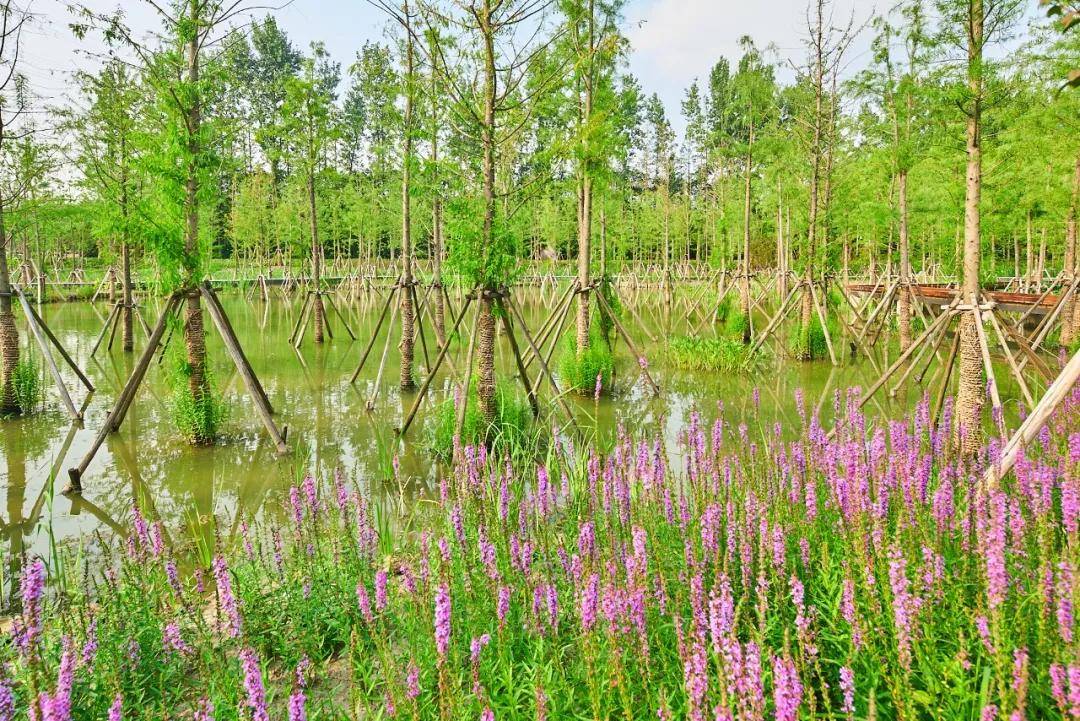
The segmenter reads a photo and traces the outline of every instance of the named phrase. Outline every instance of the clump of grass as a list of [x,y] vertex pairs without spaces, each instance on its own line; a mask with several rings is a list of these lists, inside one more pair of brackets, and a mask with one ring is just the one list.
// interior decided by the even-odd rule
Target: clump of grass
[[18,406],[22,413],[31,413],[43,399],[43,392],[40,374],[38,366],[30,360],[21,360],[16,365],[13,375],[13,385]]
[[227,416],[227,407],[211,393],[206,393],[196,400],[185,380],[182,382],[175,382],[173,391],[172,410],[177,429],[191,442],[201,444],[211,442],[218,434]]
[[724,337],[717,338],[675,337],[670,342],[666,352],[667,361],[680,370],[686,370],[731,373],[747,373],[759,368],[765,357],[760,350],[751,351],[750,347],[739,341]]
[[[537,434],[532,422],[531,410],[527,401],[514,387],[504,383],[497,385],[495,394],[496,408],[495,419],[490,423],[485,420],[480,410],[475,383],[470,391],[460,437],[456,441],[461,445],[484,446],[514,455],[522,454],[537,444]],[[457,423],[458,405],[455,398],[450,398],[440,404],[435,411],[435,421],[429,442],[429,446],[434,454],[442,460],[447,460],[453,457],[455,446],[455,428]]]
[[[818,318],[814,315],[809,326],[805,327],[800,323],[796,327],[789,340],[789,351],[794,358],[800,360],[816,360],[828,357],[828,346],[823,328]],[[838,327],[834,320],[829,320],[829,332],[835,343],[840,336]]]
[[612,387],[614,376],[614,358],[608,345],[594,331],[589,347],[579,355],[575,338],[571,337],[568,341],[561,357],[559,369],[561,378],[565,385],[580,394],[591,395],[595,393],[598,375],[600,377],[601,391],[606,392]]

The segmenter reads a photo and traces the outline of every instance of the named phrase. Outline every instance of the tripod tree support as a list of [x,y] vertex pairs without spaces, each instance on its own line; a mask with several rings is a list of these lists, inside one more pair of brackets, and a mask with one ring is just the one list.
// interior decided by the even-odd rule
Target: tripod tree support
[[[168,325],[168,319],[176,310],[183,298],[182,293],[174,293],[167,300],[148,343],[104,423],[84,457],[77,466],[68,469],[69,485],[63,493],[80,493],[82,489],[82,479],[89,465],[109,434],[119,429],[144,379],[150,364],[162,341]],[[203,283],[197,291],[206,302],[210,316],[223,340],[226,349],[236,366],[263,422],[274,442],[279,456],[287,453],[286,443],[287,429],[279,432],[272,418],[273,411],[264,390],[245,356],[233,329],[219,301],[208,283]]]
[[32,334],[40,349],[67,410],[70,416],[75,420],[81,420],[83,416],[82,412],[76,408],[60,373],[59,368],[50,348],[50,342],[54,345],[64,360],[73,370],[90,393],[94,393],[94,387],[74,362],[55,336],[33,309],[20,287],[13,286],[12,291],[17,297],[25,314]]

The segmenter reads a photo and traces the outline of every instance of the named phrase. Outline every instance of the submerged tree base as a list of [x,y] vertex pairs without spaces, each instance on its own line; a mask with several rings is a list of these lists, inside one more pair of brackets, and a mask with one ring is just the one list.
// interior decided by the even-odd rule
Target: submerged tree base
[[[997,445],[958,466],[941,460],[949,429],[931,427],[928,399],[908,421],[871,429],[857,409],[858,392],[836,399],[838,431],[832,438],[806,410],[801,436],[786,442],[782,428],[733,426],[720,418],[709,429],[692,413],[682,460],[669,465],[660,437],[618,437],[610,454],[559,443],[540,466],[477,451],[440,480],[437,504],[419,504],[414,521],[424,532],[394,537],[363,497],[337,479],[320,489],[311,477],[292,489],[284,509],[266,509],[257,525],[238,522],[235,536],[197,553],[195,573],[182,579],[165,529],[134,511],[133,532],[113,568],[91,577],[72,566],[52,569],[57,593],[47,595],[45,565],[33,560],[23,572],[13,642],[2,646],[2,693],[20,717],[58,707],[76,721],[105,718],[113,707],[128,719],[264,719],[269,717],[321,719],[398,717],[422,719],[649,718],[1068,718],[1080,674],[1075,652],[1076,548],[1080,547],[1080,392],[1074,392],[1041,439],[998,489],[986,489],[977,480]],[[61,552],[59,563],[78,563],[78,555]]]

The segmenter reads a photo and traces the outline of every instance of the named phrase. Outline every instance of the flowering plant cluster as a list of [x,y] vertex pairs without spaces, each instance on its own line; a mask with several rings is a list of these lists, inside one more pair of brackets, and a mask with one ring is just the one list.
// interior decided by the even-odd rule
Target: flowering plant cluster
[[89,719],[448,719],[647,718],[738,721],[815,719],[1080,719],[1080,640],[1074,613],[1080,590],[1080,393],[1074,395],[999,486],[983,487],[982,472],[1001,449],[992,439],[978,458],[951,458],[948,410],[936,428],[925,400],[909,420],[873,427],[858,413],[855,394],[835,397],[838,431],[830,436],[800,402],[801,428],[728,426],[721,411],[711,424],[692,413],[677,453],[666,453],[659,438],[619,436],[606,450],[561,439],[540,463],[520,465],[466,447],[414,531],[380,539],[375,509],[338,476],[320,487],[311,477],[292,490],[284,508],[238,530],[193,567],[168,545],[165,529],[133,511],[132,531],[114,566],[82,583],[35,560],[25,566],[17,593],[23,604],[1,653],[0,720],[66,721]]

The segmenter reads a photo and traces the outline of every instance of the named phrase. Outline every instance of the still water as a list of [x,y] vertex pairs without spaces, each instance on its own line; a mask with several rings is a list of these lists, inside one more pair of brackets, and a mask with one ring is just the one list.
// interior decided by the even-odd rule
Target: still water
[[[375,384],[387,328],[380,333],[365,368],[354,384],[348,382],[378,321],[383,301],[377,294],[337,301],[358,340],[352,341],[334,316],[335,339],[317,347],[309,334],[298,352],[288,341],[300,307],[299,297],[287,299],[275,288],[268,303],[233,290],[220,298],[275,410],[277,423],[288,427],[289,456],[278,457],[219,338],[207,320],[208,342],[214,383],[229,411],[221,438],[211,447],[192,447],[177,433],[171,405],[170,356],[152,365],[120,431],[110,435],[86,471],[82,497],[64,497],[60,492],[67,483],[67,468],[77,465],[92,443],[147,339],[136,324],[136,353],[122,353],[119,340],[90,358],[90,352],[110,308],[105,301],[44,304],[39,312],[96,387],[81,423],[72,424],[48,378],[43,412],[0,423],[1,493],[0,530],[8,557],[4,586],[25,555],[48,555],[53,544],[83,544],[91,554],[113,546],[129,524],[133,499],[150,518],[161,519],[174,542],[213,543],[213,535],[232,537],[240,521],[277,511],[289,486],[307,472],[325,480],[338,470],[376,503],[396,513],[418,505],[434,488],[440,465],[429,448],[436,403],[452,395],[449,371],[441,371],[404,444],[394,434],[416,396],[398,392],[397,331],[393,331],[381,384]],[[681,306],[667,319],[645,293],[636,301],[636,317],[625,319],[663,393],[655,398],[624,343],[617,343],[617,384],[612,396],[569,399],[581,428],[597,437],[610,438],[620,426],[630,431],[660,429],[670,452],[678,454],[680,434],[694,409],[710,420],[722,404],[727,422],[798,427],[794,390],[803,389],[807,405],[831,416],[834,390],[870,383],[877,375],[873,364],[863,359],[835,368],[828,362],[794,363],[780,357],[755,376],[677,371],[663,357],[663,339],[695,328],[698,318]],[[539,328],[555,304],[557,294],[533,290],[519,294],[519,303],[533,328]],[[891,401],[884,395],[867,409],[870,414],[900,417],[918,400],[918,388]],[[539,386],[548,424],[564,421],[546,381]],[[507,340],[501,338],[498,360],[502,377],[511,377],[514,365]],[[67,369],[64,374],[78,406],[86,393]],[[161,304],[147,298],[142,310],[152,327]],[[465,366],[465,341],[454,345],[455,368]],[[23,352],[41,360],[22,326]],[[424,354],[417,343],[417,377],[423,378]],[[434,341],[427,323],[429,352],[434,362]],[[392,465],[395,455],[400,467],[395,479]],[[557,375],[559,348],[551,364]],[[373,411],[366,404],[377,389]],[[179,332],[171,343],[179,352]]]

